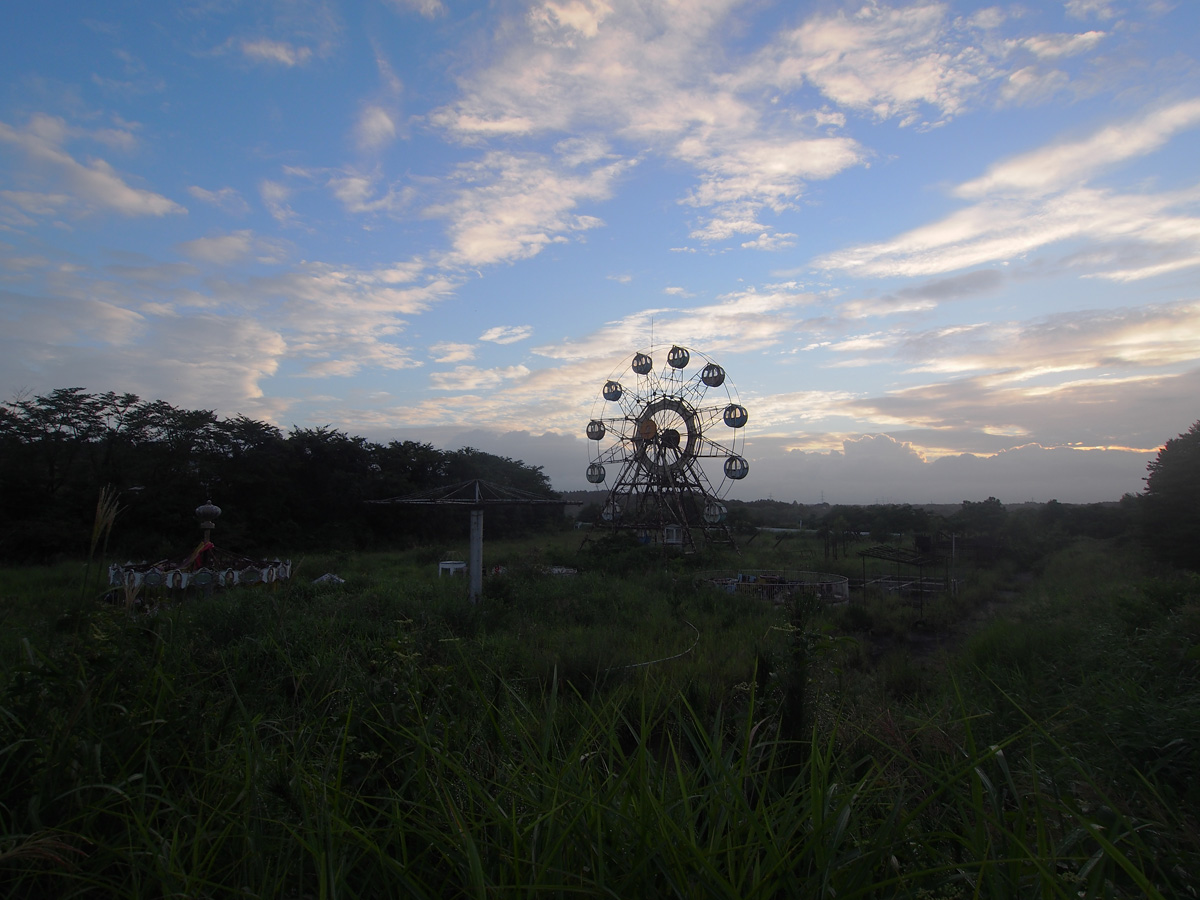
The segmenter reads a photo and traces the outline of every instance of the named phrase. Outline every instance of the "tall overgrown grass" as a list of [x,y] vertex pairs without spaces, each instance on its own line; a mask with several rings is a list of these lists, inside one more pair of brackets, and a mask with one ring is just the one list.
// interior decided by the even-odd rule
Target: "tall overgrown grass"
[[[1186,897],[1199,860],[1194,815],[1195,680],[1200,602],[1193,582],[1131,579],[1090,600],[1070,593],[1071,579],[1047,577],[1015,616],[970,636],[939,682],[906,702],[872,687],[870,662],[827,613],[806,602],[778,608],[691,584],[686,563],[655,560],[647,572],[558,578],[538,574],[541,552],[523,570],[515,548],[509,576],[489,583],[483,604],[466,604],[461,583],[418,576],[416,564],[396,559],[311,559],[299,567],[309,578],[340,565],[346,584],[246,590],[160,603],[152,615],[62,598],[53,610],[43,594],[3,592],[6,614],[36,602],[51,623],[66,609],[71,627],[31,628],[4,658],[0,684],[0,889],[13,896],[483,897],[487,896],[870,897]],[[1148,723],[1160,752],[1147,766],[1143,745],[1122,746]],[[1074,633],[1046,629],[1082,609],[1094,620]],[[1087,553],[1052,568],[1088,572]]]

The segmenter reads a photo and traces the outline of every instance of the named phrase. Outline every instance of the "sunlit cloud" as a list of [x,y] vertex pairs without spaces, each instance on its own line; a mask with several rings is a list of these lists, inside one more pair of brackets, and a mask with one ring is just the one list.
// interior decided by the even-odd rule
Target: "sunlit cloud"
[[[873,277],[937,275],[971,267],[1014,260],[1050,245],[1089,239],[1099,242],[1130,241],[1175,248],[1185,256],[1174,268],[1200,263],[1200,218],[1176,212],[1195,205],[1191,193],[1152,195],[1120,195],[1096,189],[1081,189],[1057,195],[1040,202],[1006,201],[982,203],[953,214],[932,225],[913,230],[890,241],[834,253],[817,261],[818,266]],[[1158,264],[1145,268],[1121,270],[1120,281],[1151,276]]]
[[913,371],[960,372],[991,372],[986,378],[1003,384],[1031,381],[1048,374],[1076,371],[1127,371],[1133,367],[1169,367],[1200,358],[1200,301],[1182,301],[1178,303],[1111,310],[1095,310],[1059,314],[1022,323],[983,324],[911,334],[901,343],[892,344],[900,357],[913,361]]
[[[569,132],[577,119],[605,122],[619,134],[654,145],[660,153],[685,161],[700,173],[700,183],[684,202],[711,211],[693,234],[705,241],[722,240],[734,234],[762,234],[766,227],[758,218],[759,208],[788,209],[803,192],[805,178],[827,178],[863,160],[862,150],[851,138],[797,135],[794,126],[770,109],[754,105],[705,73],[702,63],[722,21],[734,4],[718,2],[691,10],[686,17],[620,3],[542,3],[529,14],[530,32],[503,56],[466,80],[464,97],[434,114],[434,122],[467,141],[506,134],[529,136],[549,132]],[[735,77],[729,83],[742,90],[760,92],[762,84],[740,83]],[[828,125],[841,120],[831,113],[821,120]]]
[[1020,42],[1021,46],[1039,58],[1053,59],[1073,55],[1093,49],[1105,36],[1104,31],[1090,31],[1082,34],[1050,34],[1031,37]]
[[1056,69],[1047,70],[1031,64],[1009,74],[1000,88],[1000,97],[1005,103],[1030,105],[1040,103],[1049,99],[1067,86],[1069,78],[1066,73]]
[[597,218],[572,212],[581,201],[605,199],[611,194],[615,180],[629,167],[625,162],[613,163],[580,173],[555,169],[545,157],[493,152],[478,163],[460,167],[455,179],[464,185],[453,199],[426,209],[428,215],[448,219],[453,248],[444,259],[445,266],[474,266],[508,262],[535,256],[548,245],[569,240],[569,236],[601,226]]
[[[367,370],[398,371],[422,366],[418,352],[402,342],[408,316],[418,315],[455,292],[455,283],[436,278],[406,283],[420,268],[390,267],[373,270],[360,270],[309,262],[272,274],[214,283],[209,292],[179,292],[173,304],[159,309],[163,316],[195,308],[235,316],[251,313],[270,323],[283,342],[279,358],[299,367],[299,374],[309,377],[348,377]],[[201,252],[227,255],[232,261],[240,251],[257,252],[254,237],[235,233],[231,240],[199,245]]]
[[446,342],[439,342],[430,346],[429,350],[434,362],[444,364],[469,361],[475,357],[475,345],[466,343]]
[[1151,111],[1134,119],[1103,127],[1082,140],[1055,144],[993,165],[985,175],[959,185],[953,193],[976,203],[890,240],[836,252],[817,260],[816,265],[873,277],[931,275],[1020,258],[1043,247],[1087,239],[1097,244],[1138,242],[1170,254],[1168,259],[1153,259],[1145,267],[1121,267],[1110,277],[1127,281],[1200,263],[1200,217],[1195,216],[1196,193],[1188,190],[1164,193],[1122,193],[1087,185],[1088,178],[1113,165],[1157,150],[1176,134],[1200,126],[1200,100],[1190,100]]
[[1060,143],[1018,156],[994,166],[983,176],[958,186],[953,193],[963,198],[977,199],[1002,195],[1041,196],[1073,185],[1082,184],[1094,173],[1113,164],[1152,152],[1180,132],[1200,126],[1200,99],[1193,99],[1160,109],[1127,121],[1104,127],[1083,140]]
[[797,235],[793,233],[764,233],[752,241],[743,242],[741,246],[746,249],[756,249],[770,251],[781,250],[795,246],[795,239]]
[[649,345],[652,332],[671,342],[712,352],[732,352],[772,346],[789,339],[791,330],[802,327],[798,314],[817,299],[812,293],[789,285],[782,285],[770,289],[741,291],[720,297],[717,302],[687,309],[667,307],[646,308],[614,321],[577,338],[536,346],[532,352],[547,358],[559,360],[611,360]]
[[833,417],[846,415],[850,404],[859,398],[853,392],[808,390],[773,393],[755,403],[744,397],[750,411],[753,434],[757,437],[767,437],[778,432],[792,434],[797,423],[817,422]]
[[488,369],[481,369],[470,366],[459,366],[450,372],[435,372],[430,375],[430,386],[437,390],[456,391],[471,391],[496,387],[510,380],[526,376],[530,373],[526,367],[520,365]]
[[518,326],[497,326],[489,329],[479,336],[479,340],[503,345],[515,343],[529,338],[533,332],[532,326],[522,325]]
[[944,3],[922,3],[896,8],[873,3],[835,14],[812,16],[798,27],[781,35],[777,42],[763,54],[760,65],[773,83],[789,88],[809,81],[834,103],[882,118],[899,117],[903,125],[920,122],[923,109],[931,111],[935,117],[953,116],[963,111],[982,84],[998,75],[996,64],[977,46],[953,33],[954,23]]
[[863,161],[863,154],[856,141],[848,138],[822,138],[772,142],[745,138],[742,134],[719,137],[707,133],[701,137],[693,136],[681,141],[676,153],[702,171],[700,183],[685,200],[687,204],[712,210],[711,216],[703,226],[692,231],[692,236],[704,240],[721,240],[739,233],[760,233],[757,241],[742,245],[762,249],[774,249],[784,238],[764,233],[759,218],[765,208],[777,213],[793,206],[803,192],[806,179],[826,179]]

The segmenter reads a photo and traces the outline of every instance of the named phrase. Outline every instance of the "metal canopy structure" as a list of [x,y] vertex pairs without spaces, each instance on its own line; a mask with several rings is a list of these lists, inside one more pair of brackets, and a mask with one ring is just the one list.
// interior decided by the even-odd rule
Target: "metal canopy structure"
[[469,597],[473,604],[482,596],[482,554],[483,512],[486,507],[527,505],[531,506],[567,506],[569,501],[549,498],[530,492],[477,479],[446,485],[399,497],[368,501],[377,504],[453,507],[464,507],[470,510]]
[[[865,591],[869,584],[875,583],[889,590],[903,592],[917,595],[921,615],[923,616],[924,598],[926,593],[942,590],[946,585],[946,578],[938,579],[928,579],[925,574],[927,569],[937,567],[946,567],[948,560],[940,556],[888,545],[878,545],[858,552],[863,563],[863,582]],[[874,558],[896,563],[897,576],[887,576],[868,582],[866,571],[866,558]],[[918,572],[916,577],[899,575],[901,565],[916,568]]]
[[939,565],[945,562],[942,557],[887,545],[878,545],[859,552],[860,557],[865,557],[875,558],[911,566],[923,567]]

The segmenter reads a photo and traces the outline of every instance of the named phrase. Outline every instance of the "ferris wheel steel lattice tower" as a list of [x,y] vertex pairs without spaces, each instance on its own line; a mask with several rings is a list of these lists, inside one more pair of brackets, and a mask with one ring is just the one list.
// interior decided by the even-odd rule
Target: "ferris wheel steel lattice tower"
[[599,526],[635,531],[641,539],[694,550],[699,536],[706,542],[734,544],[722,500],[732,483],[746,477],[749,467],[743,453],[747,409],[740,404],[723,368],[704,354],[673,345],[659,369],[650,353],[639,351],[632,358],[627,372],[617,373],[604,384],[585,432],[593,445],[587,476],[589,483],[611,485]]

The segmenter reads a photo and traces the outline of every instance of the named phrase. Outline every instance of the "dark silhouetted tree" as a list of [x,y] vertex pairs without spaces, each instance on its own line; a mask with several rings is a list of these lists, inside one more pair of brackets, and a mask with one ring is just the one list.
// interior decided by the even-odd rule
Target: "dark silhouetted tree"
[[[224,510],[213,538],[224,549],[256,554],[315,549],[395,546],[398,539],[412,540],[463,534],[465,527],[460,511],[415,513],[367,503],[476,477],[552,498],[553,492],[542,468],[470,448],[449,452],[411,441],[393,442],[385,447],[332,428],[295,428],[285,436],[276,426],[240,415],[222,420],[214,411],[180,409],[162,400],[144,401],[130,393],[89,394],[81,388],[63,388],[42,396],[23,395],[0,405],[0,558],[27,561],[85,552],[100,489],[114,490],[123,511],[109,550],[133,558],[162,558],[189,551],[199,535],[193,509],[210,498]],[[562,526],[558,507],[518,508],[488,515],[492,534]]]
[[1144,533],[1152,549],[1159,558],[1185,568],[1200,571],[1200,420],[1186,432],[1167,442],[1147,467],[1146,490],[1142,498]]
[[951,524],[969,535],[996,536],[1004,526],[1007,518],[1007,511],[1002,502],[993,496],[981,501],[963,501],[961,510],[952,517]]

